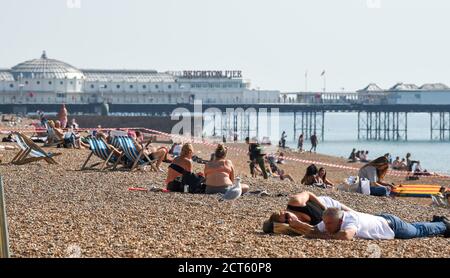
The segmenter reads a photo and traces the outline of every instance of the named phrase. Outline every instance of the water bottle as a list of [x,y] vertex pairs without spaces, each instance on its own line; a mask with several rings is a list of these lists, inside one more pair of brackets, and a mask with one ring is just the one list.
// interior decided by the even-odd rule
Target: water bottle
[[189,193],[189,185],[185,184],[184,187],[184,193]]

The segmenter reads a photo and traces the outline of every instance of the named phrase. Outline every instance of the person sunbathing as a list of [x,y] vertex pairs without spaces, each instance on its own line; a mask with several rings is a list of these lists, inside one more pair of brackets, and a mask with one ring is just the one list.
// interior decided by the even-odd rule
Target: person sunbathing
[[326,168],[321,167],[318,171],[318,177],[326,186],[333,187],[334,185],[334,183],[330,181],[327,177],[327,173],[325,169]]
[[59,128],[57,128],[57,126],[59,127],[59,122],[58,120],[56,124],[53,120],[50,120],[46,123],[48,124],[48,128],[47,130],[48,136],[46,141],[44,145],[45,146],[53,144],[57,142],[61,142],[63,139],[64,135],[63,131]]
[[182,176],[184,171],[188,172],[192,172],[193,168],[193,163],[192,158],[194,151],[192,144],[188,143],[187,143],[183,145],[181,150],[180,155],[175,158],[174,159],[169,167],[166,180],[165,179],[166,185],[173,181],[175,178],[180,177]]
[[351,240],[355,238],[377,240],[408,239],[437,236],[442,235],[446,238],[450,237],[450,220],[444,216],[433,216],[432,222],[409,223],[392,214],[386,214],[374,215],[352,211],[347,211],[337,208],[327,208],[323,213],[323,220],[318,224],[314,226],[302,221],[295,215],[291,213],[286,215],[287,221],[291,230],[310,238],[330,239],[341,240]]
[[[284,180],[287,179],[291,181],[291,182],[295,182],[291,175],[288,174],[276,164],[276,158],[273,156],[269,155],[267,156],[266,157],[266,161],[269,165],[270,166],[266,168],[266,172],[271,176],[280,178],[280,180]],[[261,170],[260,170],[258,166],[256,166],[255,170],[262,175],[263,175]]]
[[[104,133],[100,131],[98,132],[96,132],[95,138],[98,139],[102,140],[113,153],[113,155],[117,158],[121,156],[122,154],[122,152],[114,146],[109,143],[110,141],[110,140],[109,136]],[[90,145],[87,146],[90,147]],[[85,144],[84,142],[83,144]]]
[[46,145],[52,144],[56,142],[63,142],[57,145],[60,147],[61,145],[65,148],[75,148],[79,149],[82,146],[86,147],[86,144],[82,144],[79,135],[74,132],[73,128],[69,128],[66,132],[62,127],[61,129],[61,124],[59,120],[53,121],[52,120],[48,121],[49,127],[48,132],[49,134],[45,144]]
[[439,174],[433,172],[429,172],[427,169],[423,169],[421,166],[420,161],[417,161],[415,169],[413,175],[418,176],[439,176]]
[[402,166],[401,163],[400,158],[398,155],[395,160],[393,162],[391,167],[393,168],[391,169],[397,170],[401,170]]
[[[224,194],[233,184],[235,177],[235,172],[233,164],[231,160],[226,159],[227,149],[221,144],[219,144],[216,149],[214,155],[215,159],[210,161],[205,165],[204,170],[206,181],[205,180],[206,187],[205,194],[213,194],[220,193]],[[249,186],[241,183],[242,193],[248,192]]]
[[407,169],[406,159],[404,158],[402,158],[402,159],[399,166],[399,170],[406,171]]
[[356,155],[356,150],[354,147],[351,153],[348,158],[348,162],[352,162],[353,163],[359,161],[359,160]]
[[328,196],[317,196],[309,191],[305,191],[290,197],[286,209],[281,211],[272,213],[269,219],[263,223],[263,231],[266,233],[272,233],[273,229],[274,223],[286,223],[289,214],[292,214],[304,223],[308,223],[312,225],[316,225],[322,221],[322,215],[325,210],[330,207],[336,207],[346,211],[353,211],[352,209],[344,205],[338,201]]
[[162,162],[166,159],[167,151],[165,147],[155,148],[157,147],[152,146],[150,141],[148,142],[143,141],[143,137],[141,135],[139,131],[131,133],[129,133],[131,139],[132,138],[136,147],[139,153],[142,149],[144,149],[144,153],[148,156],[151,161],[156,160],[157,160],[155,165],[158,170],[162,172],[164,171],[161,167]]
[[306,172],[304,176],[301,181],[301,184],[306,185],[310,185],[323,184],[323,181],[319,178],[318,174],[318,170],[316,166],[313,164],[311,164],[311,165],[307,167]]
[[368,179],[370,182],[370,195],[377,196],[389,196],[391,189],[394,189],[396,187],[394,185],[383,181],[384,178],[389,168],[389,163],[388,159],[384,156],[382,156],[372,161],[360,168],[358,176],[362,179]]

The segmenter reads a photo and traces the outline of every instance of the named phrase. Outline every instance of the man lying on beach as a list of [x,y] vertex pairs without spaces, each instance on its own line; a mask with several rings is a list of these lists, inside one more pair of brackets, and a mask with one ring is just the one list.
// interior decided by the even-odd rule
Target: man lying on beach
[[323,212],[328,208],[333,207],[341,209],[345,211],[353,211],[352,209],[344,205],[338,201],[327,196],[317,196],[309,191],[305,191],[290,197],[286,210],[282,210],[278,212],[273,213],[268,220],[263,223],[263,231],[266,233],[274,233],[274,223],[287,223],[290,214],[294,215],[298,219],[304,223],[308,223],[312,225],[318,225],[322,220]]
[[450,220],[444,216],[434,216],[431,222],[427,222],[409,223],[394,215],[388,214],[381,214],[377,216],[353,211],[345,211],[338,208],[327,208],[323,214],[323,221],[317,225],[313,226],[298,219],[296,215],[292,213],[287,214],[287,222],[291,230],[310,238],[345,240],[351,240],[354,238],[379,240],[400,239],[408,239],[424,237],[429,237],[442,235],[447,238],[450,237]]

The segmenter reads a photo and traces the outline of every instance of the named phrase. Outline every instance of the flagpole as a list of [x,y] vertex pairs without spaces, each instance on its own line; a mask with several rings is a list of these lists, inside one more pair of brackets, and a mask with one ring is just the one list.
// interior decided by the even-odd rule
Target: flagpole
[[323,76],[323,82],[324,84],[323,91],[326,92],[326,71],[324,71]]
[[308,71],[305,71],[305,92],[309,91],[308,90],[307,87],[308,89]]

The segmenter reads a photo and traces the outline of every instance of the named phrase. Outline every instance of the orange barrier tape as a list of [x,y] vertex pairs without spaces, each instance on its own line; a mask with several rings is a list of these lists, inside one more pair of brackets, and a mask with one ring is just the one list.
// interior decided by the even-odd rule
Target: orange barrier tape
[[[152,129],[146,128],[135,127],[131,128],[87,128],[73,129],[79,132],[85,131],[102,130],[108,131],[117,130],[145,130],[155,134],[170,138],[179,138],[180,140],[187,141],[194,143],[206,145],[212,147],[216,147],[216,144],[205,141],[204,138],[190,137],[182,135],[175,134],[171,134]],[[314,164],[333,168],[349,170],[354,171],[359,171],[359,168],[336,164],[318,161],[301,159],[287,156],[283,156],[283,159],[302,163],[307,164]],[[8,129],[0,129],[0,133],[9,133],[13,131],[20,132],[44,132],[47,130],[44,128],[10,128]],[[389,170],[387,175],[402,177],[407,176],[412,174],[406,171]],[[440,175],[425,176],[425,175],[419,177],[421,178],[450,178],[449,175],[438,174]],[[247,154],[247,151],[236,147],[228,146],[228,149]],[[280,156],[275,156],[276,158],[280,158]]]

